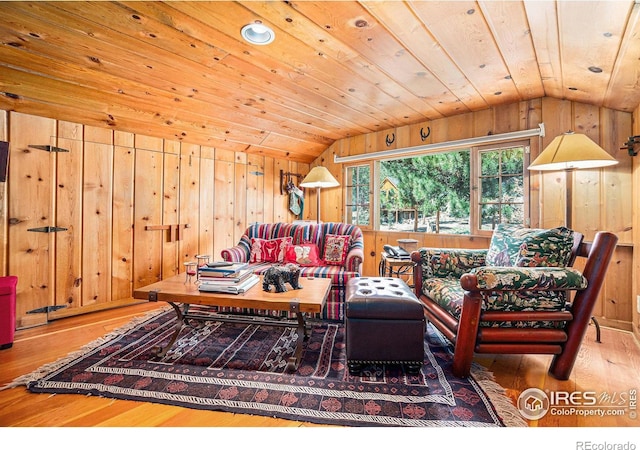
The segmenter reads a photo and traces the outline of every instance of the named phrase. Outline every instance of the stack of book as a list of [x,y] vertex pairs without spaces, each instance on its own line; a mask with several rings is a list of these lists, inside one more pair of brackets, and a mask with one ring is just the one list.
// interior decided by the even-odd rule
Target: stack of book
[[239,294],[245,292],[253,286],[259,281],[259,276],[253,274],[251,270],[247,269],[248,263],[242,263],[224,264],[215,262],[198,267],[198,287],[200,291]]

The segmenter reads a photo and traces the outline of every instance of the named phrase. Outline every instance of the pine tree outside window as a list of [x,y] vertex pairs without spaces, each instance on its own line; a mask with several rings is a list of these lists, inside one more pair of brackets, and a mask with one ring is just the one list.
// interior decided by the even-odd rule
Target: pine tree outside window
[[477,197],[478,211],[478,230],[492,231],[498,223],[525,224],[528,218],[525,201],[525,186],[524,169],[525,155],[529,148],[521,145],[511,147],[483,149],[478,149],[478,158],[479,171]]

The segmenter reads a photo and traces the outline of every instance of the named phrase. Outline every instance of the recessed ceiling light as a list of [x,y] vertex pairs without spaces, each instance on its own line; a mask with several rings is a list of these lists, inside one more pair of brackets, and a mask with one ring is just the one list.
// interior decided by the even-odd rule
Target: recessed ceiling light
[[590,71],[594,73],[601,73],[602,71],[602,69],[598,67],[594,66],[591,66],[587,69]]
[[252,44],[259,45],[266,45],[272,42],[275,38],[275,34],[273,30],[259,21],[255,21],[255,22],[244,26],[241,30],[241,34],[244,39],[248,42]]

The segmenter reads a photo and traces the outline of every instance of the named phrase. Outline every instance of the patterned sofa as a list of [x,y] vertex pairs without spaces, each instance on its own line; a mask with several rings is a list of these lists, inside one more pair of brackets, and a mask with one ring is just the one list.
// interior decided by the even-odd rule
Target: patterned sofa
[[321,319],[344,321],[345,292],[348,281],[352,278],[361,276],[364,246],[362,233],[359,227],[344,223],[299,224],[285,223],[260,223],[249,226],[236,246],[222,250],[221,255],[225,261],[240,262],[248,262],[254,273],[261,274],[273,265],[293,262],[301,265],[301,277],[331,278],[332,286]]

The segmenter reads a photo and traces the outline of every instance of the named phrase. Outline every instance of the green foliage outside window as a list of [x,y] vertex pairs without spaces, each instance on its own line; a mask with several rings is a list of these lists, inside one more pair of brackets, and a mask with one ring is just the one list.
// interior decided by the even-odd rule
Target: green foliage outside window
[[347,214],[359,223],[369,225],[372,212],[369,203],[370,191],[364,186],[372,173],[374,164],[378,165],[378,178],[375,187],[379,204],[377,229],[393,231],[410,231],[455,234],[468,234],[482,230],[491,231],[498,223],[526,223],[524,171],[526,153],[523,144],[504,148],[466,149],[435,153],[367,164],[348,168],[346,172],[351,184],[348,188]]
[[[390,179],[398,190],[380,196],[381,211],[387,212],[386,216],[381,213],[381,227],[393,228],[392,222],[399,219],[392,212],[401,210],[406,211],[415,210],[413,217],[400,217],[413,222],[415,231],[423,231],[440,232],[443,218],[451,219],[468,219],[470,211],[470,150],[462,150],[380,162],[380,184]],[[466,226],[463,221],[462,228],[446,231],[456,233],[469,233],[468,220]]]
[[347,182],[346,187],[347,191],[346,212],[347,223],[362,225],[370,225],[370,180],[371,176],[369,165],[362,165],[347,168]]
[[493,230],[498,223],[523,223],[525,218],[524,203],[524,180],[523,176],[524,162],[524,147],[519,147],[483,151],[479,152],[480,162],[480,220],[479,229],[484,230]]

